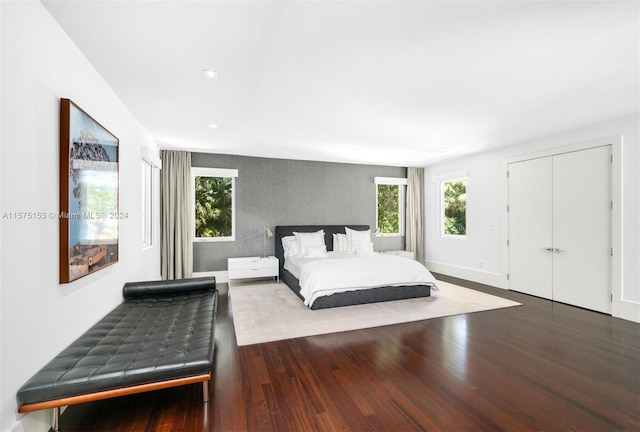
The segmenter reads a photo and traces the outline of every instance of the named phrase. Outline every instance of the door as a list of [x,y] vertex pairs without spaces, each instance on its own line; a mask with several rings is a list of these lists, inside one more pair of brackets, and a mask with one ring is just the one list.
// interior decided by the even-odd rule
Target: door
[[517,162],[509,164],[508,196],[509,202],[508,216],[509,224],[509,289],[611,314],[611,145]]
[[509,230],[508,234],[509,242],[509,289],[545,298],[552,299],[552,263],[553,255],[549,250],[552,246],[552,202],[550,198],[552,191],[552,158],[539,158],[510,164],[508,169],[509,177],[508,200]]
[[553,299],[562,302],[606,313],[611,313],[611,163],[611,145],[555,156],[553,158],[553,177],[554,181],[553,206]]

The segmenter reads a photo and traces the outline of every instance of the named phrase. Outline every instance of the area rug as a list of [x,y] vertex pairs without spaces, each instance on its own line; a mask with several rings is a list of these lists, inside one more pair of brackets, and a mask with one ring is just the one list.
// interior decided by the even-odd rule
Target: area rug
[[229,285],[229,293],[237,342],[238,346],[302,337],[374,327],[508,307],[520,305],[516,302],[444,282],[440,282],[440,291],[438,297],[402,300],[318,310],[309,310],[296,295],[283,283],[240,283],[235,282]]

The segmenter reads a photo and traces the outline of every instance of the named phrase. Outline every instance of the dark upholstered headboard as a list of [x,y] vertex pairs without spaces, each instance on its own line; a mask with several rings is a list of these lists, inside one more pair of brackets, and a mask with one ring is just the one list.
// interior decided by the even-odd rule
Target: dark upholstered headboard
[[294,232],[315,232],[320,230],[324,230],[325,236],[325,242],[328,251],[333,250],[333,239],[332,235],[335,233],[339,233],[346,234],[345,227],[348,227],[354,230],[365,231],[369,229],[369,225],[296,225],[292,226],[275,226],[275,256],[280,260],[280,267],[284,267],[284,250],[282,244],[282,238],[288,236],[292,236]]

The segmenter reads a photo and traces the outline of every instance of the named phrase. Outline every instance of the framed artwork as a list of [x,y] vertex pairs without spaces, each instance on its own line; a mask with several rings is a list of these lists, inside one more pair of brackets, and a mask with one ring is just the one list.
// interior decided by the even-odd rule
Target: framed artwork
[[120,214],[118,208],[118,160],[119,140],[69,99],[60,99],[60,211],[59,215],[60,233],[60,283],[68,283],[118,262],[118,238]]

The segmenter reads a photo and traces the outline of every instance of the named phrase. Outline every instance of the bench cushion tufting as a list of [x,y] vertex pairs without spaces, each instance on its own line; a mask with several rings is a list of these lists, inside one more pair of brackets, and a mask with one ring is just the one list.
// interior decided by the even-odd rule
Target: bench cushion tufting
[[17,400],[20,405],[80,395],[130,386],[209,373],[212,369],[214,349],[214,332],[217,292],[213,281],[211,290],[199,290],[169,295],[129,297],[81,336],[32,377],[17,393]]

